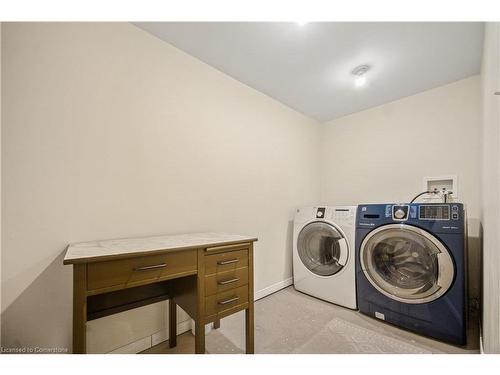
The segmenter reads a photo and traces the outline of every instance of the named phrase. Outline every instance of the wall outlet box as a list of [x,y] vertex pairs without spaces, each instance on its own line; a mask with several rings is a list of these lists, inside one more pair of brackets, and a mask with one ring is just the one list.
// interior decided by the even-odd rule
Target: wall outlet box
[[[444,189],[452,192],[451,199],[450,201],[454,202],[458,201],[459,196],[458,191],[458,175],[446,175],[448,176],[424,177],[423,180],[423,191],[432,191],[437,190],[441,192]],[[422,197],[422,201],[427,202],[442,202],[442,194],[429,194]]]

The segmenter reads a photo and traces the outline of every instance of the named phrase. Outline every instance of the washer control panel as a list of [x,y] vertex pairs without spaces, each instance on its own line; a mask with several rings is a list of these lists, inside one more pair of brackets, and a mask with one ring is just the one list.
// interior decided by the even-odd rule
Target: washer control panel
[[329,206],[319,207],[318,206],[313,208],[313,214],[317,220],[341,220],[346,221],[350,220],[355,217],[356,211],[356,207],[342,206],[337,207],[333,206]]
[[364,204],[358,206],[356,221],[356,228],[366,230],[388,224],[396,224],[413,225],[432,232],[432,233],[455,234],[462,234],[466,232],[466,212],[464,204],[452,202],[453,203],[403,203],[381,204]]

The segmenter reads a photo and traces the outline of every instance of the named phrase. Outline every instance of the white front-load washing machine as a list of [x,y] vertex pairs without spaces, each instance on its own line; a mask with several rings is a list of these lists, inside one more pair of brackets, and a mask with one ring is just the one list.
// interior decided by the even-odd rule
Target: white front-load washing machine
[[316,206],[297,209],[294,221],[293,246],[293,275],[294,285],[297,290],[332,303],[353,309],[357,309],[356,296],[355,269],[355,232],[356,206]]

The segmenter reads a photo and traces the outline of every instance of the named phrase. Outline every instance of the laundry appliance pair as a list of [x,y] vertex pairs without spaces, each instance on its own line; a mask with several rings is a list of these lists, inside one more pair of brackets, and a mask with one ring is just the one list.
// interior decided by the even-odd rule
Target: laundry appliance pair
[[294,284],[296,289],[313,296],[352,309],[358,309],[362,313],[412,331],[457,345],[466,345],[466,254],[466,216],[463,204],[414,203],[408,204],[377,204],[333,207],[323,206],[298,208],[294,221],[293,260]]

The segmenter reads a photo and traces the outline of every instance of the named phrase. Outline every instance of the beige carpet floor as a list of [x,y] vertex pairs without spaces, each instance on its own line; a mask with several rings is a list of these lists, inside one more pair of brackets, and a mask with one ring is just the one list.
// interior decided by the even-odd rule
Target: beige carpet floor
[[[479,352],[479,330],[476,316],[472,315],[469,321],[469,341],[466,347],[453,346],[401,329],[351,310],[314,298],[296,291],[292,286],[255,302],[255,353],[271,353],[276,354],[295,353],[366,354],[370,353],[403,354],[458,353],[463,354]],[[210,332],[206,337],[206,353],[244,353],[244,311],[221,320],[221,328]],[[144,352],[147,353],[194,353],[194,338],[189,332],[179,336],[177,348],[168,349],[168,342],[164,342]]]

